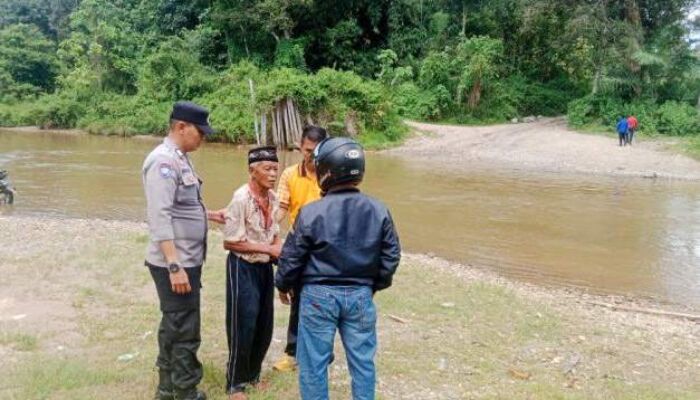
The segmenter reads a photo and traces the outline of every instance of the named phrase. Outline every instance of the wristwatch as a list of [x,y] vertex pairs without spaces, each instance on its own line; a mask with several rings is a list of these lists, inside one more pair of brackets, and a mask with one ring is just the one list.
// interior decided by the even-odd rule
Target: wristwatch
[[179,272],[181,268],[181,265],[177,262],[172,262],[174,263],[170,263],[168,267],[170,273],[174,273],[172,274]]

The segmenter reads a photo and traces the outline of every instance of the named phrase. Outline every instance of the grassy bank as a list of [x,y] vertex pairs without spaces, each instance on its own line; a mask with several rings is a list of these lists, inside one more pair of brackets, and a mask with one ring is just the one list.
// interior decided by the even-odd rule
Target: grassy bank
[[700,137],[693,137],[689,138],[683,138],[680,143],[680,148],[684,153],[697,160],[700,160]]
[[[425,257],[407,255],[391,289],[378,295],[380,349],[378,355],[379,399],[545,398],[570,399],[694,399],[700,397],[700,328],[696,324],[664,318],[615,312],[586,305],[584,296],[506,282],[485,273]],[[143,399],[149,397],[155,382],[156,327],[158,318],[156,298],[149,275],[141,264],[146,237],[143,225],[124,222],[0,218],[0,242],[6,243],[0,261],[4,284],[0,290],[0,353],[5,363],[0,399]],[[224,252],[214,244],[204,276],[202,359],[206,367],[203,387],[214,399],[223,399],[224,370],[227,353],[224,326]],[[253,394],[252,399],[298,399],[296,375],[271,373],[269,364],[282,353],[287,309],[276,303],[276,325],[272,347],[266,360],[265,377],[273,384],[270,392]],[[331,366],[332,398],[349,398],[349,383],[344,358],[338,348],[338,361]],[[212,232],[211,243],[219,243],[221,235]]]

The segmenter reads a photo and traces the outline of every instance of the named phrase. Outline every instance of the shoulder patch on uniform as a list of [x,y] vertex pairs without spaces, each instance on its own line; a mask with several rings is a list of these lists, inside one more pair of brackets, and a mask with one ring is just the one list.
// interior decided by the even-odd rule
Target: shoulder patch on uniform
[[160,163],[158,167],[160,176],[164,178],[169,178],[174,177],[174,172],[172,166],[168,163],[166,162],[162,162],[164,163]]

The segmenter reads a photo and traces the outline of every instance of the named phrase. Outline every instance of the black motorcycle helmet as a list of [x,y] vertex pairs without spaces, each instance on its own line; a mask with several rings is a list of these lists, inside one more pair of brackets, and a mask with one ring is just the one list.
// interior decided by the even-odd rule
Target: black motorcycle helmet
[[325,139],[316,146],[314,150],[314,160],[318,182],[322,192],[326,193],[331,188],[340,184],[354,183],[356,184],[361,182],[363,178],[365,170],[365,158],[364,151],[361,145],[350,138],[338,137]]

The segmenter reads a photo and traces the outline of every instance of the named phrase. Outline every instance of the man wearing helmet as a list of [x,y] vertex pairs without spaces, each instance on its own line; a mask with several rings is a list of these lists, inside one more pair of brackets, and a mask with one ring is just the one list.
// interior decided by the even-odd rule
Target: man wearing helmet
[[[373,299],[373,293],[389,287],[400,259],[400,245],[390,213],[382,203],[360,192],[357,186],[362,181],[365,169],[365,159],[363,149],[359,144],[348,138],[331,138],[321,142],[314,151],[317,178],[323,195],[321,199],[302,208],[283,247],[275,283],[283,297],[300,296],[299,332],[297,342],[297,357],[301,397],[305,400],[328,399],[327,368],[331,359],[336,330],[340,331],[352,380],[353,399],[374,399],[376,379],[374,360],[377,345],[376,328],[376,311]],[[292,290],[297,287],[302,287],[300,295]]]

